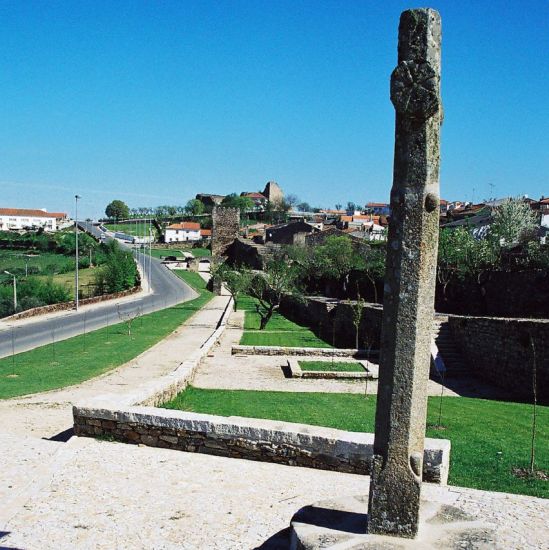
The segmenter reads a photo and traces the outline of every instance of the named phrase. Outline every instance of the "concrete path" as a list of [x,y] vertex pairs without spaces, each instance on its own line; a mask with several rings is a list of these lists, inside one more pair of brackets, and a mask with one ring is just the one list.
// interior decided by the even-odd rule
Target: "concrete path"
[[168,337],[126,364],[101,376],[74,386],[24,397],[0,401],[0,432],[49,438],[72,427],[72,404],[105,393],[123,393],[136,387],[143,382],[160,377],[176,369],[189,353],[201,345],[215,329],[220,318],[229,301],[227,296],[215,297],[186,323],[182,325]]
[[[332,497],[367,493],[369,477],[212,456],[76,438],[65,444],[50,444],[62,446],[60,451],[44,459],[39,473],[32,470],[28,478],[17,483],[18,492],[11,497],[1,493],[3,509],[0,519],[0,544],[3,548],[46,549],[215,549],[288,548],[284,530],[289,524],[291,517],[300,507]],[[520,549],[547,549],[548,534],[545,521],[549,514],[549,500],[463,489],[424,485],[423,497],[456,506],[495,527],[497,539],[491,548]],[[0,445],[0,460],[8,471],[16,471],[19,458],[8,451],[5,443],[20,448],[16,437]]]

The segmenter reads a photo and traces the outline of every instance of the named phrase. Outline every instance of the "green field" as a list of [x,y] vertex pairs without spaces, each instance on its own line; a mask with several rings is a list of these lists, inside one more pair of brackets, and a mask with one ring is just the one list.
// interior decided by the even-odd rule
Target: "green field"
[[340,372],[365,372],[364,368],[359,362],[323,361],[299,361],[298,363],[300,368],[305,371]]
[[[76,384],[102,374],[123,364],[135,357],[167,336],[208,302],[214,295],[205,289],[205,282],[198,274],[184,271],[176,271],[177,275],[194,287],[200,294],[199,298],[156,312],[141,316],[132,323],[130,337],[126,323],[120,323],[23,353],[0,359],[0,399],[2,399],[50,390]],[[56,336],[52,332],[52,340]]]
[[1,272],[5,271],[9,271],[18,276],[25,276],[26,267],[29,275],[53,275],[65,272],[74,272],[75,263],[74,258],[61,254],[49,252],[27,252],[19,250],[0,250],[0,264],[2,268]]
[[173,248],[152,248],[151,252],[154,257],[161,259],[167,256],[175,256],[178,258],[183,258],[183,252],[193,254],[194,257],[207,257],[211,256],[211,250],[204,248],[188,248],[182,247],[177,249]]
[[277,346],[292,347],[332,347],[330,344],[319,338],[307,327],[300,325],[289,320],[279,313],[275,312],[267,324],[264,330],[259,330],[260,317],[255,308],[256,301],[248,296],[244,296],[238,299],[238,310],[245,310],[244,332],[240,342],[241,345]]
[[[96,268],[79,269],[79,287],[80,291],[79,294],[81,298],[85,298],[94,296],[95,282],[95,276]],[[73,270],[72,272],[55,275],[51,277],[54,282],[61,285],[68,290],[72,299],[74,299],[75,279],[75,273]]]
[[[449,484],[487,490],[508,492],[549,498],[549,482],[538,479],[521,479],[514,476],[511,471],[513,467],[525,467],[529,465],[532,405],[458,397],[444,397],[442,411],[443,430],[428,428],[426,433],[427,437],[449,439],[452,444]],[[323,426],[358,432],[373,432],[376,397],[350,394],[302,393],[232,390],[210,390],[191,387],[163,407],[216,415],[261,418]],[[549,407],[538,407],[537,468],[549,471]],[[435,425],[438,420],[439,398],[433,396],[429,399],[428,418],[429,425]]]
[[[149,237],[149,224],[139,223],[121,223],[117,224],[103,224],[107,229],[114,232],[121,232],[132,236]],[[151,226],[153,237],[155,234],[155,230],[154,226]]]

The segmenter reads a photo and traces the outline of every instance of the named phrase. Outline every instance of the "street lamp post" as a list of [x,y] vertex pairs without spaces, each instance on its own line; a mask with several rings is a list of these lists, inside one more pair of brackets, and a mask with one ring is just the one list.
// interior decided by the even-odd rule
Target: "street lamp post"
[[76,263],[75,278],[75,308],[77,312],[79,308],[79,264],[78,227],[78,200],[82,197],[78,195],[75,195],[75,259]]
[[13,277],[13,294],[14,310],[14,314],[17,310],[17,291],[16,280],[16,276],[8,271],[3,272]]

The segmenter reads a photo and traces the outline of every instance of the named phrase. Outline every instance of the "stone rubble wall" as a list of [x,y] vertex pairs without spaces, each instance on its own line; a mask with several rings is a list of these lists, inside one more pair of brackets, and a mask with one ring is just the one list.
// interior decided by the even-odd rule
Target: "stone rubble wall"
[[215,207],[212,213],[212,219],[213,223],[212,230],[212,240],[211,242],[212,256],[217,257],[225,254],[228,248],[239,235],[240,225],[240,210],[237,208]]
[[475,376],[509,391],[516,398],[529,401],[533,398],[532,386],[533,360],[532,340],[535,348],[538,401],[549,405],[549,324],[549,320],[454,316],[450,315],[448,319],[451,332],[458,347],[463,353],[464,359]]
[[[326,341],[331,343],[336,340],[339,345],[349,348],[354,348],[356,343],[355,335],[356,331],[353,321],[353,313],[352,302],[329,299],[322,297],[303,297],[299,299],[293,296],[285,296],[280,307],[280,312],[292,321],[309,326],[313,332]],[[365,303],[359,328],[359,348],[379,350],[383,308],[380,304]]]
[[[74,301],[68,301],[70,302],[65,302],[32,308],[10,316],[2,318],[2,321],[7,321],[18,320],[41,315],[43,314],[74,309]],[[115,293],[102,295],[78,300],[81,307],[82,306],[104,302],[105,301],[117,299],[132,295],[140,291],[141,291],[141,284],[131,289]]]
[[[135,407],[131,411],[75,408],[74,415],[76,435],[107,438],[128,443],[222,456],[366,475],[370,474],[373,451],[374,434],[349,432],[327,428],[268,420],[236,417],[222,417],[172,410]],[[450,441],[438,439],[426,439],[423,466],[423,481],[446,485],[449,468]]]

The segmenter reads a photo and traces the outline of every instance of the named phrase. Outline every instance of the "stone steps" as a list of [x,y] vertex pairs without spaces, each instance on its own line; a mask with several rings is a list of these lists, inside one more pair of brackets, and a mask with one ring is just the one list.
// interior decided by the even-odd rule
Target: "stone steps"
[[470,370],[464,361],[462,354],[456,345],[448,326],[447,318],[434,319],[434,340],[445,367],[445,372],[444,376],[451,377],[459,377],[469,374]]

